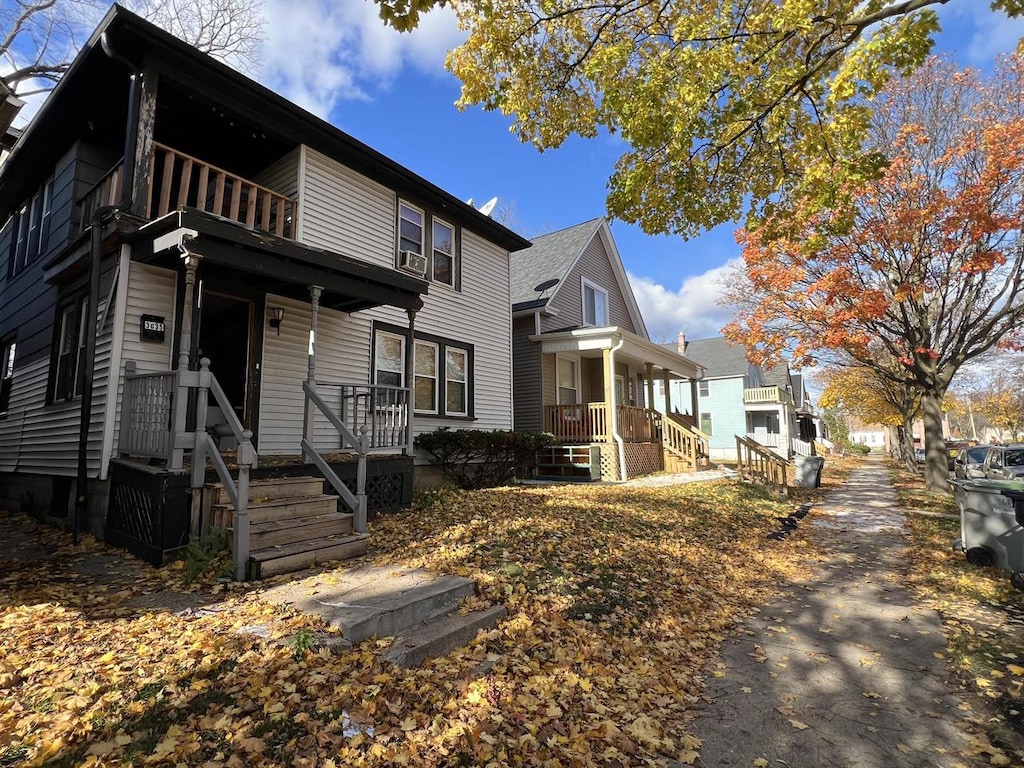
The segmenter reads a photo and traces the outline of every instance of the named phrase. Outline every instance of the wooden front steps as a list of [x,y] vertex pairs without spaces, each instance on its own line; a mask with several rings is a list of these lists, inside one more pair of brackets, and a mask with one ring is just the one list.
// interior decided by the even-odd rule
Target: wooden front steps
[[[366,552],[368,535],[354,532],[352,515],[338,511],[339,497],[323,493],[325,480],[314,477],[285,477],[250,481],[250,499],[248,509],[250,520],[250,540],[249,577],[254,579],[305,569],[328,561],[358,557]],[[204,490],[204,521],[209,521],[207,527],[221,528],[229,533],[232,529],[234,510],[221,484],[208,484]],[[226,540],[233,541],[230,532]]]

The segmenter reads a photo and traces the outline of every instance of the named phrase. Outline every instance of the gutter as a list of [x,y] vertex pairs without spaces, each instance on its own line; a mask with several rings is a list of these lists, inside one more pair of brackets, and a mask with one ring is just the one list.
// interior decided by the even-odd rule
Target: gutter
[[[97,329],[104,218],[130,208],[135,172],[138,114],[139,68],[112,48],[107,33],[103,32],[100,38],[101,45],[107,56],[125,65],[130,73],[129,99],[123,164],[124,168],[120,200],[116,205],[97,207],[90,219],[90,256],[88,274],[87,320],[90,326],[86,334],[83,367],[82,394],[80,408],[75,507],[72,528],[73,542],[77,545],[79,532],[85,523],[88,504],[88,442],[92,409]],[[108,372],[107,386],[117,386],[119,372],[112,369]],[[103,438],[101,433],[100,477],[104,460],[102,453]]]

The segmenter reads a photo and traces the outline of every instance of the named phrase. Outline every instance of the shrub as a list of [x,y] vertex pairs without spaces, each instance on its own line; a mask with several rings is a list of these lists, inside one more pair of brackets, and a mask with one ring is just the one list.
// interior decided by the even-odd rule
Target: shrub
[[864,444],[859,443],[855,444],[848,445],[848,450],[852,453],[862,455],[866,455],[871,452],[871,448]]
[[414,445],[428,453],[433,463],[439,466],[447,479],[465,489],[474,489],[506,485],[526,470],[538,451],[554,442],[554,437],[551,433],[471,430],[453,430],[442,428],[435,431],[418,435]]

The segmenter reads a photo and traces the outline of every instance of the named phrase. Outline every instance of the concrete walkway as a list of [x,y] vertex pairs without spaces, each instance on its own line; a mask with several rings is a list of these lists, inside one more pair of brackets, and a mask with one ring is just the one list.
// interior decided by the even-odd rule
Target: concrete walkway
[[793,587],[747,622],[737,639],[727,642],[722,649],[724,668],[708,678],[707,705],[691,731],[703,740],[697,765],[708,767],[765,765],[792,768],[899,768],[950,767],[971,762],[963,753],[970,745],[961,727],[960,703],[946,688],[944,662],[934,656],[946,647],[937,613],[917,607],[902,583],[903,514],[895,508],[895,497],[882,459],[876,457],[818,504],[800,524],[812,525],[829,558],[807,583]]

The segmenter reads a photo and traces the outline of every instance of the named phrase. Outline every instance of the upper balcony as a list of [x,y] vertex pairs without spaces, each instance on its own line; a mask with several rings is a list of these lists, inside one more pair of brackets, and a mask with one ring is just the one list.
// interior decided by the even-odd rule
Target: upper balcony
[[[185,206],[219,216],[247,227],[294,240],[298,209],[298,201],[269,188],[162,144],[154,142],[149,160],[149,185],[145,211],[146,218],[155,219]],[[118,203],[125,165],[120,161],[78,201],[79,211],[75,233],[80,234],[88,228],[92,214],[98,207]]]
[[793,397],[791,392],[777,385],[773,386],[754,388],[749,388],[744,390],[744,404],[747,405],[794,405]]

